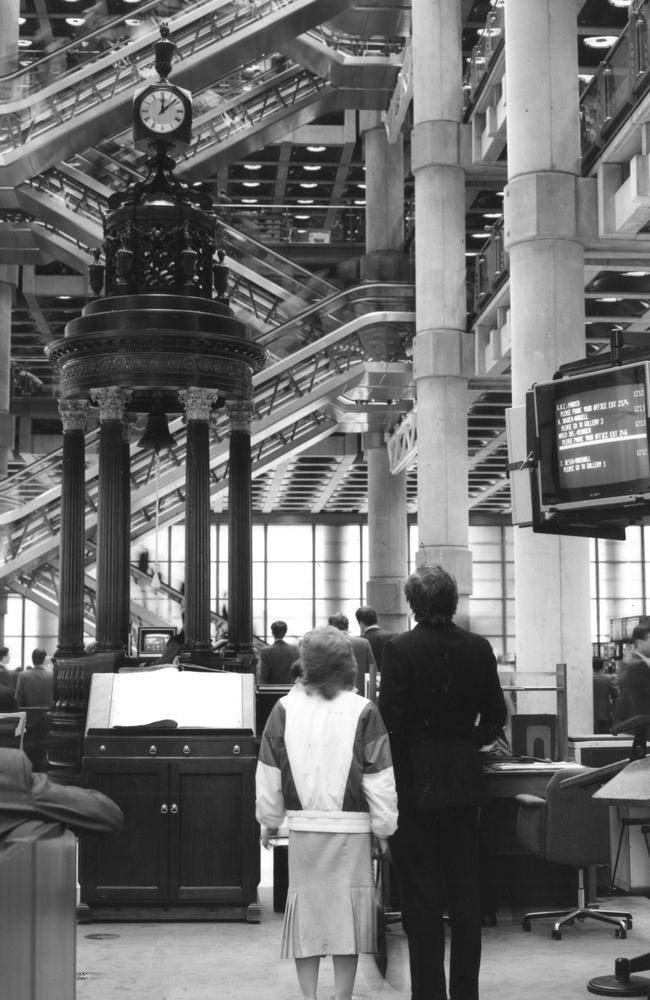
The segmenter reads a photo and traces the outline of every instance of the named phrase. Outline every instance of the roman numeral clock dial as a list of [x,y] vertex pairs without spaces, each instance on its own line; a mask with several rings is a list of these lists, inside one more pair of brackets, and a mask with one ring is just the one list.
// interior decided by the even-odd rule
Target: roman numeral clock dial
[[143,124],[155,133],[164,134],[171,132],[181,124],[185,117],[185,108],[180,95],[162,88],[158,88],[145,96],[140,107],[140,113]]
[[191,99],[186,91],[178,87],[160,84],[141,91],[135,98],[134,114],[134,129],[136,144],[142,146],[159,140],[175,145],[188,145],[191,135]]

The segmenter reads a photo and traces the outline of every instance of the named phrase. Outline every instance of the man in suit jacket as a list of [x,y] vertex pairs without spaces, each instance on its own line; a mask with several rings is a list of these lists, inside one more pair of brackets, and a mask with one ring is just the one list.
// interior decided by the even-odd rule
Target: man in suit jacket
[[356,688],[358,693],[366,697],[366,675],[369,675],[370,694],[374,693],[376,680],[377,666],[372,649],[368,640],[361,636],[353,636],[348,633],[349,623],[348,617],[341,612],[329,616],[328,624],[347,634],[351,643],[357,666]]
[[362,636],[369,642],[379,671],[381,670],[381,665],[383,649],[387,642],[397,634],[379,627],[377,612],[374,607],[367,605],[363,605],[356,610],[355,615],[361,631]]
[[451,929],[449,996],[455,1000],[478,1000],[481,936],[478,815],[482,781],[479,747],[495,737],[505,722],[506,708],[497,672],[496,660],[488,640],[453,624],[459,596],[455,580],[441,567],[421,567],[405,581],[405,594],[417,623],[411,631],[398,635],[384,646],[378,707],[389,732],[398,793],[399,829],[389,842],[399,885],[403,926],[408,937],[412,1000],[446,1000],[444,910],[448,907]]
[[8,669],[8,665],[10,660],[10,652],[8,647],[4,646],[0,646],[0,686],[6,687],[13,693],[15,692],[18,675],[16,671]]
[[635,728],[634,723],[625,729],[625,724],[637,717],[650,715],[650,622],[646,621],[634,627],[632,634],[633,649],[629,657],[620,664],[616,677],[618,696],[615,702],[613,725],[613,732],[633,732]]
[[261,683],[278,684],[292,684],[291,666],[299,659],[299,651],[296,645],[286,642],[284,638],[287,631],[287,624],[283,621],[278,620],[271,624],[271,630],[274,640],[273,644],[263,649],[260,655],[260,674],[259,679]]
[[33,666],[19,673],[16,689],[16,700],[19,708],[34,707],[50,707],[53,695],[53,673],[51,667],[51,659],[44,648],[35,648],[32,653],[32,660]]

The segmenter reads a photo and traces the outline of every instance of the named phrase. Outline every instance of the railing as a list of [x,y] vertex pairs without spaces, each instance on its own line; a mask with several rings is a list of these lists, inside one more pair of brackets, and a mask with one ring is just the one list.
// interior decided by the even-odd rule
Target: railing
[[480,249],[476,257],[474,276],[473,307],[474,313],[478,313],[487,300],[496,290],[507,277],[509,266],[509,260],[504,241],[503,218],[500,218],[491,229],[489,237]]
[[588,170],[604,145],[612,136],[631,110],[647,92],[650,85],[649,26],[650,11],[650,0],[635,0],[631,9],[628,23],[592,78],[585,87],[580,98],[581,135],[583,159],[583,173]]
[[491,6],[484,28],[479,31],[479,40],[472,50],[472,54],[465,72],[463,84],[465,108],[466,114],[473,104],[483,81],[490,70],[494,56],[500,51],[504,43],[505,18],[504,11],[504,0],[490,0]]

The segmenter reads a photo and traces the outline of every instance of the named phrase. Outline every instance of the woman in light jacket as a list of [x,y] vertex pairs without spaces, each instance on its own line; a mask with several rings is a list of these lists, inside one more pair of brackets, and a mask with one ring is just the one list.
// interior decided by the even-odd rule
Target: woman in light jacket
[[294,959],[303,1000],[315,1000],[321,955],[333,955],[335,1000],[351,999],[359,954],[376,952],[376,916],[370,846],[373,834],[383,855],[388,853],[387,839],[397,828],[397,800],[387,732],[374,704],[354,691],[356,663],[348,636],[332,626],[307,633],[299,644],[303,676],[273,708],[263,733],[256,777],[257,792],[256,815],[262,827],[262,842],[266,847],[285,819],[289,830],[289,884],[280,955]]

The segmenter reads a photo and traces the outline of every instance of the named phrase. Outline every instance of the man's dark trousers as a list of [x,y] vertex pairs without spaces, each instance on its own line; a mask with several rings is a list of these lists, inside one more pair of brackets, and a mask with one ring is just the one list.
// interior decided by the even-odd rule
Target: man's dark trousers
[[478,809],[472,806],[426,811],[400,810],[398,831],[391,839],[391,852],[399,886],[403,926],[408,938],[413,1000],[447,1000],[444,965],[445,941],[444,913],[449,915],[451,932],[449,985],[451,1000],[479,1000],[478,985],[481,949],[481,917],[478,822]]

